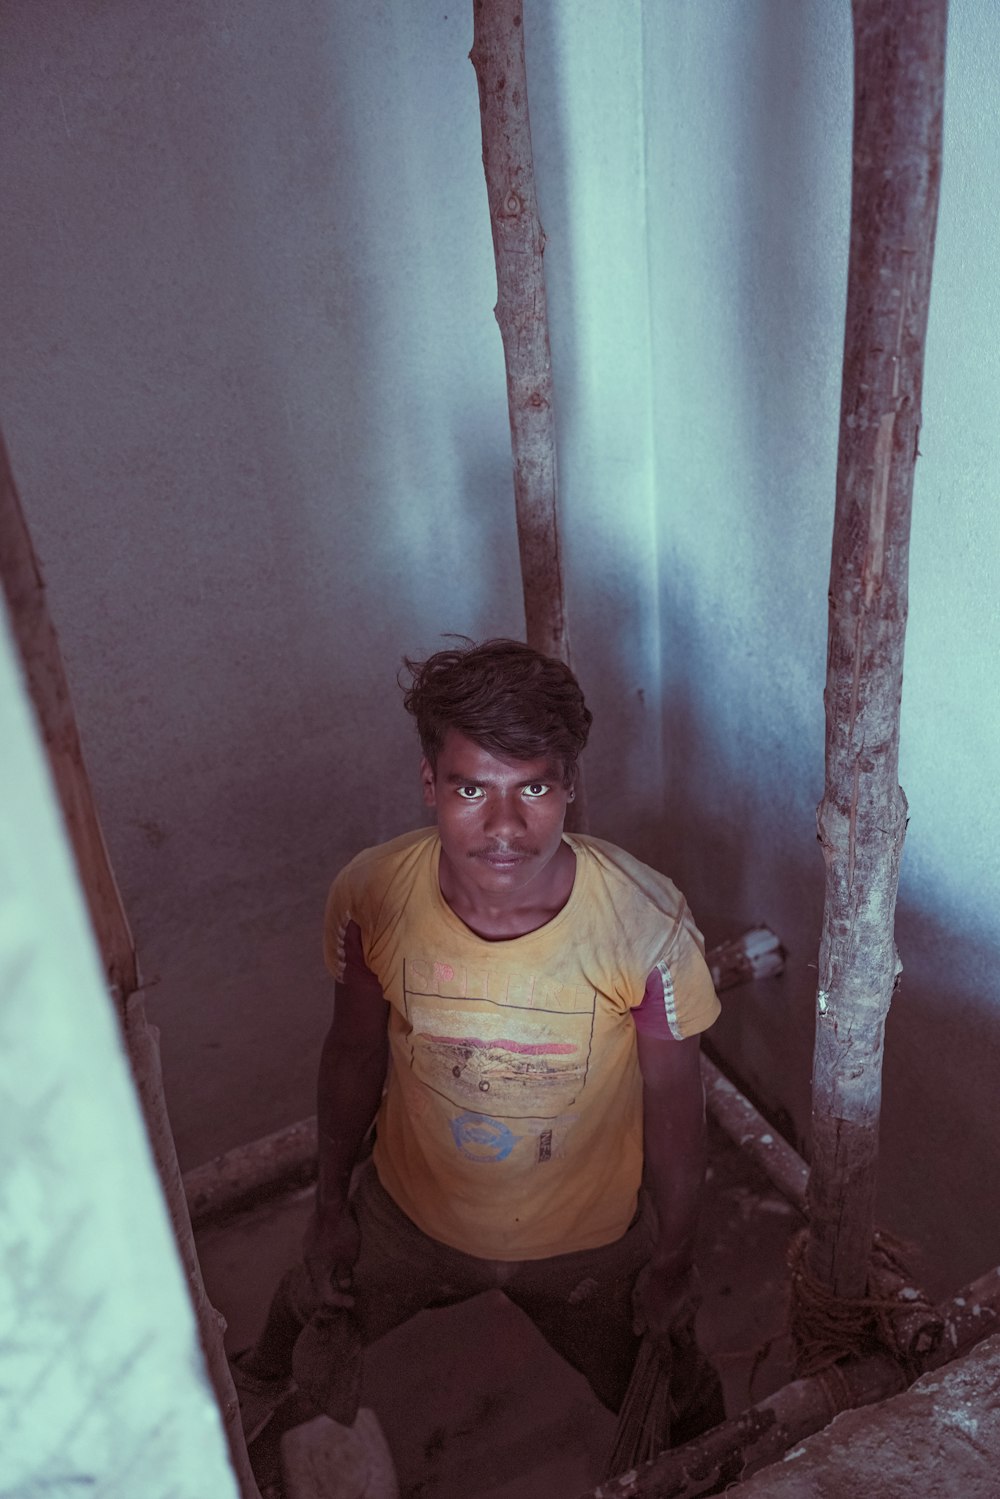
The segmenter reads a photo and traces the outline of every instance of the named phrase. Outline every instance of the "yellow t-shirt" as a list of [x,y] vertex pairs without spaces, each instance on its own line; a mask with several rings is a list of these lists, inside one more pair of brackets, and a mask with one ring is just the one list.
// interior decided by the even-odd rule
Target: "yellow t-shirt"
[[359,926],[366,965],[377,975],[389,1004],[390,1073],[378,1120],[374,1160],[382,1186],[427,1235],[477,1257],[507,1260],[534,1259],[601,1246],[622,1236],[634,1215],[642,1168],[641,1083],[631,1009],[641,1004],[648,975],[658,969],[669,1028],[680,1039],[711,1026],[720,1008],[703,955],[703,942],[682,896],[671,881],[602,839],[566,834],[577,860],[573,889],[565,907],[543,927],[516,939],[488,941],[471,932],[443,900],[438,881],[439,840],[435,829],[421,829],[359,854],[337,877],[326,906],[325,955],[334,976],[342,975],[344,931],[351,920]]

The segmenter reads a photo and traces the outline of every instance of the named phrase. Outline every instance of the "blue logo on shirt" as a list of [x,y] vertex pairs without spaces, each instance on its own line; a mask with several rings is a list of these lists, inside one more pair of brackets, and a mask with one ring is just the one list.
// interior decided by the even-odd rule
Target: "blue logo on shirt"
[[451,1120],[451,1128],[457,1149],[470,1160],[489,1163],[506,1159],[513,1149],[518,1137],[500,1120],[479,1114],[466,1112]]

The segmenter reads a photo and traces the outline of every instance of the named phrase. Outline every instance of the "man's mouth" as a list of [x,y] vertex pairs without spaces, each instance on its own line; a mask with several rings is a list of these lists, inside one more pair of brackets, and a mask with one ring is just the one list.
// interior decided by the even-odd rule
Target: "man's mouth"
[[470,857],[475,858],[487,864],[491,867],[499,869],[514,868],[533,855],[531,850],[505,850],[485,849],[472,852]]

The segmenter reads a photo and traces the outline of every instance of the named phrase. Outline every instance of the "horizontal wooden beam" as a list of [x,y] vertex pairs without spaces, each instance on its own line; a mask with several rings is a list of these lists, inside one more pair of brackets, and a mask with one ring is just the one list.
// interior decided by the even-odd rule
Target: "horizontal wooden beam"
[[[716,1492],[780,1460],[790,1448],[824,1428],[843,1410],[874,1404],[901,1392],[910,1383],[898,1363],[884,1355],[838,1365],[836,1370],[792,1382],[733,1419],[681,1447],[671,1449],[652,1460],[581,1495],[578,1499],[689,1499]],[[984,1338],[1000,1329],[1000,1266],[971,1284],[940,1309],[945,1322],[945,1339],[913,1376],[934,1370],[967,1353]]]
[[739,1149],[751,1157],[781,1194],[805,1216],[809,1168],[805,1161],[707,1056],[702,1054],[702,1074],[706,1092],[706,1103],[709,1114]]
[[315,1182],[317,1172],[317,1120],[313,1115],[262,1138],[241,1145],[185,1173],[183,1183],[192,1224],[197,1228],[240,1211],[258,1206],[274,1197]]
[[[311,1116],[218,1156],[184,1174],[184,1187],[192,1223],[197,1227],[255,1206],[280,1194],[311,1183],[316,1177],[316,1118]],[[708,1110],[726,1134],[754,1159],[778,1190],[802,1211],[808,1166],[708,1057],[701,1057]],[[766,927],[754,928],[708,952],[707,961],[717,990],[725,990],[752,979],[772,976],[780,972],[786,955],[778,937]]]
[[[185,1173],[185,1194],[193,1226],[201,1228],[236,1213],[257,1207],[277,1196],[316,1181],[316,1116],[310,1116],[264,1137],[238,1146]],[[701,1060],[708,1112],[729,1138],[758,1165],[771,1182],[800,1212],[805,1210],[806,1163],[704,1053]]]

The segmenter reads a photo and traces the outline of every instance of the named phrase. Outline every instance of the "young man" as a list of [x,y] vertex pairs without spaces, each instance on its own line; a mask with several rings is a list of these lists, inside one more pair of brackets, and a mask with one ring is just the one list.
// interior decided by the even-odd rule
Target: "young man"
[[[592,717],[570,669],[515,641],[495,640],[408,663],[413,679],[404,703],[418,723],[424,798],[437,824],[360,853],[335,881],[327,905],[325,951],[336,980],[333,1021],[321,1056],[318,1091],[319,1177],[315,1215],[303,1245],[306,1274],[275,1300],[265,1333],[243,1365],[243,1376],[287,1377],[293,1340],[317,1303],[350,1305],[364,1344],[417,1312],[498,1287],[527,1312],[557,1351],[586,1375],[600,1400],[616,1411],[625,1393],[637,1348],[636,1317],[684,1369],[689,1389],[675,1391],[675,1441],[723,1418],[718,1384],[693,1345],[692,1253],[706,1155],[698,1037],[720,1009],[688,907],[671,882],[607,842],[563,831]],[[375,1151],[351,1197],[351,1173],[376,1114]]]

